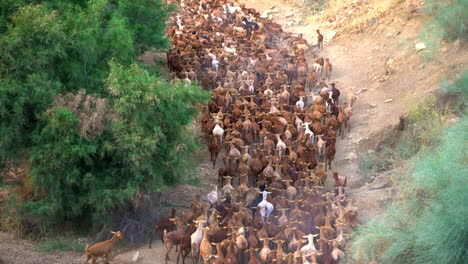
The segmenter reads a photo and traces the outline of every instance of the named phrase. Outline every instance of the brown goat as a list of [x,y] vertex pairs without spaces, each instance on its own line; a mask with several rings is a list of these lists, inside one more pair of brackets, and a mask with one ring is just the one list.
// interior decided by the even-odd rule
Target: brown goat
[[168,233],[167,230],[164,230],[163,237],[164,243],[167,251],[166,252],[166,264],[169,259],[169,255],[174,245],[175,246],[177,247],[180,243],[184,235],[183,224],[182,220],[178,217],[175,218],[170,220],[172,221],[176,224],[177,228],[176,230]]
[[324,38],[322,34],[321,34],[319,29],[317,29],[316,32],[317,32],[317,36],[318,48],[321,49],[323,48],[323,42]]
[[[153,233],[149,243],[149,248],[151,248],[152,242],[157,233],[157,232],[161,231],[162,233],[166,228],[166,230],[171,231],[175,229],[175,224],[170,219],[175,217],[176,211],[175,207],[174,209],[173,207],[171,210],[171,217],[167,218],[163,218],[158,220],[155,224],[154,228],[153,229]],[[161,241],[164,242],[163,239],[163,233],[161,236]]]
[[217,136],[211,136],[210,139],[209,145],[209,149],[211,156],[211,160],[213,164],[213,170],[215,167],[216,161],[220,150],[220,146],[216,137]]
[[95,263],[97,258],[104,256],[105,256],[105,263],[109,263],[109,259],[114,248],[118,241],[122,240],[122,235],[120,231],[116,231],[118,232],[110,232],[113,233],[113,237],[110,239],[96,244],[90,247],[87,244],[85,248],[85,252],[87,259],[85,263],[86,264],[91,258],[93,264]]
[[325,76],[328,80],[329,82],[330,80],[332,69],[332,64],[330,63],[329,58],[326,58],[325,61],[324,65],[325,71]]
[[330,144],[330,145],[326,147],[326,161],[325,170],[327,170],[327,166],[328,164],[328,168],[331,169],[331,165],[332,161],[334,158],[336,151],[335,145],[334,144]]

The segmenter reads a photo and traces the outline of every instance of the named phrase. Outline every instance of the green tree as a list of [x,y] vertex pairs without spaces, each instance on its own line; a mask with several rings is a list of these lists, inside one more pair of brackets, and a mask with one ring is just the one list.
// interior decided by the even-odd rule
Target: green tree
[[200,87],[181,83],[173,85],[151,75],[134,64],[127,67],[112,61],[110,65],[111,72],[105,83],[111,96],[110,100],[88,95],[83,91],[58,97],[42,118],[39,127],[34,134],[34,146],[31,150],[30,158],[33,165],[33,182],[37,188],[35,193],[36,199],[27,203],[23,213],[58,223],[90,217],[129,203],[138,190],[151,191],[158,191],[166,185],[175,183],[189,168],[188,158],[193,154],[197,146],[195,138],[190,135],[187,127],[198,112],[196,105],[206,102],[209,97]]
[[[109,74],[109,60],[114,60],[124,65],[129,65],[136,62],[138,53],[150,46],[160,49],[166,47],[166,40],[163,35],[164,24],[167,17],[166,7],[160,0],[126,1],[95,0],[91,1],[69,1],[53,0],[45,1],[33,0],[11,1],[0,2],[0,70],[0,131],[12,138],[0,137],[0,162],[9,157],[18,155],[31,145],[31,133],[36,127],[39,116],[58,93],[68,91],[77,91],[84,88],[90,93],[105,96],[104,80]],[[39,78],[42,85],[37,88],[29,81]],[[30,96],[36,93],[47,94],[47,96]]]
[[[198,105],[207,101],[210,96],[199,87],[183,83],[171,84],[150,73],[156,71],[146,66],[139,66],[138,55],[151,48],[166,49],[168,41],[163,35],[169,8],[159,0],[82,0],[76,1],[54,0],[6,0],[0,3],[0,165],[14,161],[32,166],[27,176],[34,188],[23,188],[24,193],[14,195],[2,215],[19,223],[27,222],[33,226],[56,227],[62,224],[81,224],[88,229],[92,218],[95,225],[105,222],[100,216],[129,205],[137,193],[143,191],[158,191],[182,178],[189,168],[189,158],[197,148],[197,141],[188,128],[198,111]],[[4,187],[13,189],[15,185]]]
[[146,171],[152,177],[158,181],[166,183],[174,183],[183,170],[185,166],[181,166],[193,152],[195,139],[188,131],[187,127],[197,112],[196,105],[207,101],[208,95],[197,86],[179,83],[172,86],[168,83],[152,76],[146,71],[133,64],[128,70],[121,65],[111,62],[111,73],[106,82],[109,92],[115,96],[114,102],[119,119],[113,125],[113,131],[121,149],[120,153],[126,156],[121,158],[125,163],[134,169],[133,173],[139,175]]
[[161,1],[149,0],[135,0],[133,1],[123,0],[116,1],[118,11],[128,19],[130,27],[135,33],[135,37],[138,41],[139,52],[142,53],[152,47],[167,47],[168,43],[167,39],[160,37],[164,35],[165,26],[166,25],[160,22],[166,20],[170,11],[175,9],[166,5],[163,5]]
[[11,78],[0,78],[0,164],[8,159],[12,159],[21,155],[24,149],[31,145],[31,137],[36,125],[38,116],[44,112],[62,87],[60,82],[49,80],[46,74],[30,74],[25,81],[20,82]]

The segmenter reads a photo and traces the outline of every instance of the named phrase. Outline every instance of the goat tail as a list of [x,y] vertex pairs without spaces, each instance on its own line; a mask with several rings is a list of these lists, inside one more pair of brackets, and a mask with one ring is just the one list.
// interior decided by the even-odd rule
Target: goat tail
[[89,244],[86,244],[85,249],[85,253],[87,253],[88,252]]

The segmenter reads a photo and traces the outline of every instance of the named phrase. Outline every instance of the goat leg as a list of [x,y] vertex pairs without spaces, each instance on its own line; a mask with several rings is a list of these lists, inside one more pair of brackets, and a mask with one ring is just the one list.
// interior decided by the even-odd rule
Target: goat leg
[[190,249],[186,251],[182,256],[182,264],[185,264],[185,259],[188,255],[190,253],[191,249],[189,248]]
[[179,259],[182,253],[182,250],[179,250],[177,257],[176,263],[178,264],[179,263]]
[[[152,248],[151,246],[155,236],[158,231],[159,228],[158,225],[155,225],[154,230],[153,228],[153,233],[150,239],[149,246],[150,250]],[[161,236],[161,241],[164,242],[163,240],[163,236]]]
[[166,259],[165,257],[166,262],[166,264],[169,259],[170,261],[169,255],[172,249],[173,245],[169,242],[167,246]]

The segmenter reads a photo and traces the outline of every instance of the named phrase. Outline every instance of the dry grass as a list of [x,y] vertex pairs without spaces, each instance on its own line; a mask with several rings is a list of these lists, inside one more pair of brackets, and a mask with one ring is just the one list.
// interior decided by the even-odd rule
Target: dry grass
[[114,114],[112,110],[108,106],[108,99],[95,97],[90,95],[86,95],[84,90],[80,90],[77,94],[69,93],[60,95],[55,98],[51,108],[48,111],[49,114],[54,107],[65,107],[74,113],[80,122],[78,130],[79,130],[81,137],[97,137],[101,135],[106,128],[106,123],[111,120]]
[[330,0],[327,7],[325,9],[322,15],[319,14],[309,17],[308,22],[314,24],[329,24],[330,27],[334,29],[339,29],[339,31],[346,31],[350,33],[363,32],[366,27],[370,24],[372,24],[384,16],[393,14],[395,7],[406,1],[404,0]]
[[[31,165],[27,162],[23,162],[22,164],[16,165],[10,162],[4,169],[0,170],[0,176],[2,179],[5,186],[0,189],[0,229],[8,230],[16,237],[23,237],[31,227],[28,223],[14,216],[15,213],[18,213],[19,205],[26,201],[32,199],[34,188],[31,182]],[[5,216],[3,213],[6,207],[10,206],[9,202],[13,194],[16,198],[17,206],[9,209],[9,213]]]

